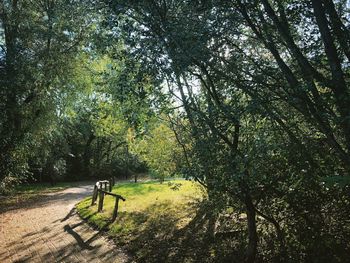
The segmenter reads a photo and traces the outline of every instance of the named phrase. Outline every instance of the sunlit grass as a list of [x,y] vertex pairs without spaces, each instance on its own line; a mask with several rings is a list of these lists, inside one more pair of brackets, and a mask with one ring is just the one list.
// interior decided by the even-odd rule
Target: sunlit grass
[[139,238],[141,233],[148,230],[154,226],[154,231],[150,231],[155,235],[163,235],[172,229],[184,227],[194,215],[195,210],[190,209],[190,204],[197,200],[202,198],[203,194],[198,184],[184,180],[175,180],[173,181],[161,183],[157,182],[131,183],[122,183],[113,188],[112,192],[122,196],[127,200],[124,202],[120,200],[118,217],[114,223],[110,222],[114,205],[114,198],[110,196],[106,196],[104,202],[104,208],[102,213],[97,213],[97,204],[91,207],[91,197],[87,198],[78,204],[77,208],[81,216],[85,218],[99,228],[106,228],[111,236],[118,236],[118,242],[122,243],[126,243],[134,239]]

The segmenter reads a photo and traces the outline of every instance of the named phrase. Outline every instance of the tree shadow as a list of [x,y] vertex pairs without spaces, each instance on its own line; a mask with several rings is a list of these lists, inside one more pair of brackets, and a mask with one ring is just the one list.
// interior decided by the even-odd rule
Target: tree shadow
[[[19,210],[23,211],[47,206],[48,205],[52,205],[69,203],[76,202],[80,201],[82,198],[92,194],[93,188],[93,184],[84,184],[79,186],[66,189],[58,192],[50,193],[40,193],[21,195],[6,197],[9,198],[17,198],[18,202],[7,204],[3,201],[4,205],[0,203],[0,212],[2,213]],[[76,189],[79,191],[73,191]],[[27,196],[31,196],[28,199]]]
[[[77,214],[76,209],[72,208],[65,215],[34,231],[26,233],[10,242],[6,243],[4,247],[5,253],[0,254],[0,261],[9,262],[77,262],[81,259],[90,260],[99,258],[104,262],[114,262],[119,255],[123,255],[122,251],[114,248],[105,247],[106,242],[99,239],[101,237],[103,230],[93,231],[87,225]],[[22,210],[44,206],[47,204],[57,204],[64,205],[66,201],[70,206],[76,199],[80,199],[90,193],[91,186],[89,186],[81,192],[61,192],[32,204]],[[97,213],[92,213],[86,220],[95,215]],[[40,246],[36,247],[39,240]],[[109,222],[104,227],[108,227]]]
[[217,215],[212,208],[207,202],[193,203],[184,208],[187,211],[181,211],[185,218],[191,215],[195,214],[191,220],[186,224],[180,227],[182,218],[179,217],[177,212],[168,210],[171,204],[166,202],[150,206],[141,216],[141,213],[129,215],[130,219],[143,224],[136,231],[132,233],[133,237],[125,247],[136,262],[167,262],[171,263],[180,262],[244,262],[244,242],[242,242],[242,236],[238,235],[231,236],[228,238],[215,238],[215,225],[217,221]]
[[77,242],[77,243],[83,250],[85,249],[92,250],[94,247],[90,245],[88,241],[85,242],[82,238],[78,233],[74,231],[74,227],[72,227],[69,225],[65,225],[64,227],[64,231],[65,231],[74,237],[74,238]]

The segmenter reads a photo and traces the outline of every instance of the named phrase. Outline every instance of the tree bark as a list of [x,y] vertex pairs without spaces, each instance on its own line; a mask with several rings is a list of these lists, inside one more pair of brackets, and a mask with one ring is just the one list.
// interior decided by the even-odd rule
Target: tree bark
[[324,4],[324,7],[329,16],[333,31],[337,38],[341,47],[349,62],[350,62],[350,33],[349,31],[342,22],[337,12],[334,4],[332,0],[323,0]]
[[247,219],[248,229],[248,245],[246,255],[246,261],[247,263],[251,263],[255,262],[257,251],[258,239],[256,223],[256,213],[255,208],[250,195],[248,194],[250,193],[246,193],[244,203],[245,201]]
[[342,119],[341,124],[345,138],[347,147],[347,151],[350,152],[350,97],[346,83],[344,77],[344,75],[341,64],[333,38],[329,28],[327,19],[324,8],[321,1],[317,0],[312,0],[312,6],[314,10],[314,14],[319,28],[325,51],[331,71],[333,84],[331,88],[334,94],[338,110]]

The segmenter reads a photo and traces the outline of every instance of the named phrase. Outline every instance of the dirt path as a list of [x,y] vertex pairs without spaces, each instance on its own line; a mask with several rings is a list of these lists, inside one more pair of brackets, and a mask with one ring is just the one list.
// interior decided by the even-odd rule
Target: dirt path
[[0,263],[11,262],[127,262],[128,259],[126,255],[98,232],[93,230],[83,222],[75,212],[74,205],[84,197],[92,193],[92,185],[83,185],[58,192],[45,195],[37,201],[27,204],[23,207],[11,210],[0,214]]

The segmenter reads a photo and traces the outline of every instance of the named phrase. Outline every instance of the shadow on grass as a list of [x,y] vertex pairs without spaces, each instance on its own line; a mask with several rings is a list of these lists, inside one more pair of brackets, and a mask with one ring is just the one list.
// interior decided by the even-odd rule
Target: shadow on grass
[[[127,222],[132,225],[128,227],[133,231],[125,231],[130,238],[120,237],[123,233],[123,229],[118,229],[117,237],[115,241],[124,247],[133,257],[136,262],[243,262],[244,250],[245,242],[242,242],[242,236],[215,239],[215,226],[217,219],[211,206],[207,202],[194,203],[186,207],[175,207],[169,202],[162,202],[162,203],[151,205],[147,210],[140,213],[132,213],[120,216],[123,222],[123,217],[127,216]],[[189,222],[181,222],[187,218],[192,217]],[[122,222],[119,227],[122,227]]]

